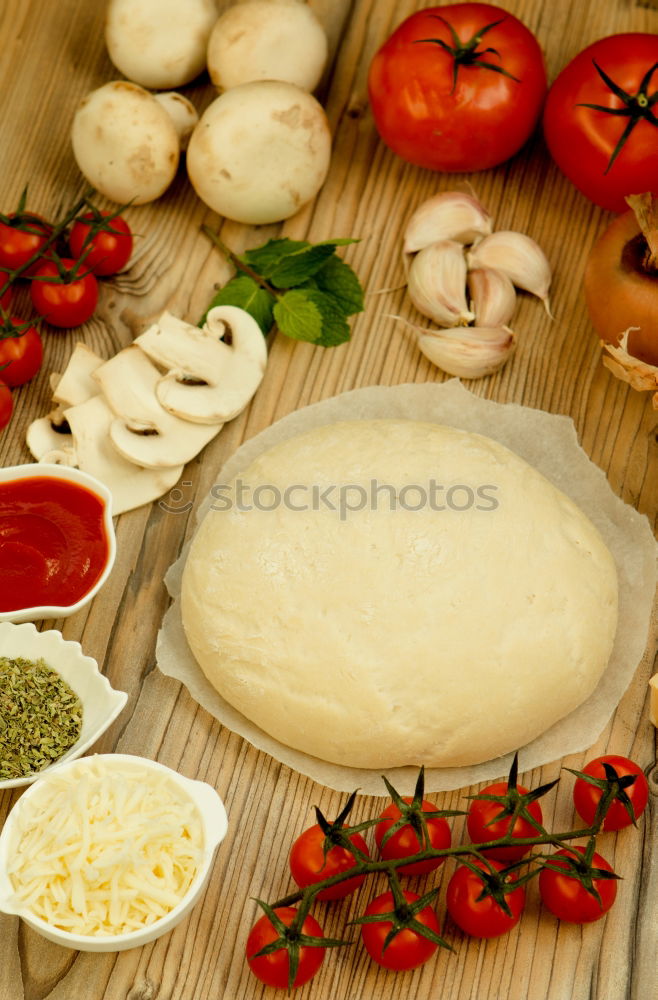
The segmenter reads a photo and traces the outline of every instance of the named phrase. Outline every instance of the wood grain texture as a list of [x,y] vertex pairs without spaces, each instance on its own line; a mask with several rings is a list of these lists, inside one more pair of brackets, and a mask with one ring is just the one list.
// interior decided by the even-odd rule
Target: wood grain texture
[[[203,222],[219,228],[223,239],[238,251],[281,232],[296,238],[359,237],[344,253],[367,287],[367,309],[354,321],[352,342],[329,352],[274,337],[266,377],[250,407],[187,466],[170,514],[157,504],[126,514],[118,522],[118,558],[112,578],[91,606],[74,618],[50,623],[97,658],[113,684],[129,693],[127,708],[94,749],[142,754],[214,784],[227,804],[231,824],[201,905],[171,934],[149,946],[117,955],[78,954],[48,944],[16,919],[0,915],[0,1000],[252,1000],[273,996],[248,973],[243,958],[246,935],[257,914],[253,897],[274,898],[288,891],[287,854],[293,838],[312,820],[312,804],[337,814],[343,798],[260,753],[210,718],[178,683],[160,674],[155,663],[155,637],[168,600],[162,580],[194,524],[190,510],[207,494],[219,465],[245,440],[298,407],[362,385],[439,381],[444,377],[419,354],[396,314],[417,320],[401,288],[400,233],[411,210],[428,195],[470,182],[502,228],[524,229],[543,246],[554,265],[553,323],[531,297],[522,297],[515,321],[520,348],[501,373],[468,385],[477,395],[570,415],[586,452],[604,471],[616,493],[655,522],[658,511],[658,418],[648,398],[615,381],[602,367],[580,290],[585,254],[610,217],[577,194],[552,165],[539,134],[511,162],[482,174],[443,176],[409,166],[393,156],[378,139],[367,105],[366,76],[371,56],[397,23],[423,5],[417,0],[312,0],[330,36],[332,57],[320,90],[335,134],[330,177],[315,202],[283,225],[251,229],[218,219],[197,200],[182,172],[163,199],[125,213],[140,236],[130,270],[103,285],[100,311],[81,331],[45,333],[45,367],[33,383],[15,392],[16,416],[0,438],[0,459],[4,465],[30,460],[23,439],[29,421],[49,409],[48,371],[62,369],[78,338],[108,358],[165,308],[194,320],[201,314],[215,285],[227,279],[227,266],[200,231]],[[358,945],[328,957],[318,977],[299,995],[321,1000],[431,1000],[649,1000],[657,996],[658,790],[654,771],[650,809],[638,829],[607,836],[605,853],[623,877],[617,904],[603,922],[582,929],[560,924],[541,909],[534,885],[522,924],[508,937],[486,943],[465,939],[448,921],[444,933],[454,948],[414,973],[395,976],[373,966]],[[10,211],[28,182],[31,208],[52,216],[84,190],[67,137],[76,103],[87,91],[117,77],[103,46],[103,0],[1,0],[0,5],[0,121],[0,210]],[[602,35],[629,30],[658,31],[658,10],[626,0],[502,0],[539,36],[551,79],[578,50]],[[655,732],[648,722],[646,683],[655,665],[655,630],[633,683],[593,749],[523,776],[526,785],[548,780],[607,748],[634,756],[649,772],[656,760]],[[368,885],[357,902],[318,908],[327,933],[334,936],[378,888]],[[546,803],[546,825],[564,829],[572,823],[571,786],[566,779]],[[203,80],[184,89],[200,110],[212,100],[212,90]],[[382,807],[382,799],[358,797],[354,818],[363,819]],[[461,807],[465,790],[434,797],[445,808]],[[19,796],[17,792],[0,794],[0,823]],[[440,912],[450,867],[441,877]]]

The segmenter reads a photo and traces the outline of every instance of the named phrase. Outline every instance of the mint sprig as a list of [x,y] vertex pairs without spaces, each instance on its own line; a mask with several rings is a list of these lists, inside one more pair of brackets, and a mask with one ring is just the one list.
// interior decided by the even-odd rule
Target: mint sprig
[[272,239],[262,246],[236,255],[206,226],[204,232],[235,266],[237,273],[214,295],[202,320],[210,309],[219,305],[233,305],[245,309],[257,322],[266,336],[275,325],[283,334],[293,339],[324,347],[333,347],[350,340],[349,317],[364,309],[363,289],[355,272],[336,252],[338,248],[358,241],[351,239],[332,239],[314,244],[286,238]]

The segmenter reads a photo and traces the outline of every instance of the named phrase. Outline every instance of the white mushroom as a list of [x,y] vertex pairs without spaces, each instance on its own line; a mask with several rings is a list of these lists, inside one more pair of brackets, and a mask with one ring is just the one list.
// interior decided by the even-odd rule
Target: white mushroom
[[317,194],[327,175],[331,153],[331,135],[327,118],[321,106],[312,95],[289,83],[269,80],[243,84],[225,92],[207,108],[193,132],[187,153],[187,168],[190,179],[199,197],[214,211],[235,221],[250,224],[266,224],[289,218]]
[[231,420],[246,407],[261,382],[267,362],[267,352],[264,335],[256,322],[245,310],[232,306],[219,306],[210,310],[202,330],[184,322],[167,312],[152,326],[137,338],[134,343],[167,373],[157,383],[156,396],[166,410],[186,420],[204,424]]
[[242,3],[228,7],[217,20],[209,38],[207,56],[208,70],[213,83],[223,91],[253,80],[280,80],[289,82],[311,92],[318,86],[326,63],[328,46],[325,32],[317,17],[309,6],[296,0],[247,0]]
[[92,377],[92,373],[103,364],[103,359],[94,352],[82,342],[78,342],[75,346],[64,373],[58,379],[56,385],[52,385],[54,401],[64,406],[74,406],[97,394],[100,390],[98,384]]
[[191,134],[199,119],[198,113],[192,102],[181,94],[173,91],[154,94],[155,98],[167,112],[176,130],[181,151],[186,151]]
[[114,64],[127,78],[151,89],[167,89],[180,86],[191,81],[204,70],[208,37],[218,15],[214,0],[110,0],[106,11],[105,39],[110,58]]
[[62,416],[51,414],[47,416],[36,419],[29,424],[26,434],[26,444],[35,461],[78,467],[78,460],[69,426]]
[[72,129],[73,152],[79,168],[90,184],[109,199],[121,203],[143,204],[159,197],[171,183],[176,173],[179,161],[179,141],[177,131],[166,109],[152,95],[136,84],[124,81],[112,81],[86,95],[80,103],[74,117]]
[[139,467],[121,456],[112,445],[110,439],[110,430],[115,418],[103,396],[97,395],[82,403],[65,411],[75,445],[78,468],[94,476],[105,484],[113,495],[112,512],[116,515],[151,502],[171,490],[182,475],[183,465],[157,469]]
[[166,411],[157,400],[156,387],[161,374],[141,349],[133,344],[102,365],[94,374],[115,417],[110,424],[109,435],[112,444],[123,457],[136,464],[148,468],[169,468],[183,465],[198,454],[202,449],[221,429],[222,423],[201,425],[184,420]]

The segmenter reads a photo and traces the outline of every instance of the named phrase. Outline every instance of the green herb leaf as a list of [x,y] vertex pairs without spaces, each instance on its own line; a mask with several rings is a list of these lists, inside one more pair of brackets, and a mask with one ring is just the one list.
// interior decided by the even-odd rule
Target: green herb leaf
[[363,289],[357,276],[351,267],[341,258],[334,254],[326,260],[322,266],[314,275],[313,284],[322,291],[334,299],[337,305],[347,316],[364,311],[364,298]]
[[238,259],[260,274],[264,279],[269,279],[274,271],[287,256],[309,249],[311,244],[305,241],[298,241],[285,238],[272,239],[260,247],[245,251]]
[[270,275],[269,280],[277,288],[288,288],[299,286],[313,276],[322,268],[326,261],[334,255],[335,246],[331,244],[321,244],[304,249],[289,255],[279,262]]
[[316,345],[324,347],[334,347],[346,342],[350,339],[350,328],[344,312],[336,306],[334,298],[321,291],[308,288],[305,292],[308,301],[314,305],[320,313],[322,323],[320,336],[313,341]]
[[218,305],[232,305],[243,309],[251,315],[259,325],[264,334],[268,333],[274,323],[273,308],[276,300],[272,294],[265,289],[261,288],[254,279],[246,275],[237,275],[214,295],[202,319],[201,324],[205,321],[208,311]]
[[320,309],[309,297],[309,292],[305,290],[294,289],[283,294],[274,307],[273,312],[274,318],[281,332],[293,339],[315,343],[319,341],[323,332],[323,317]]
[[314,244],[285,238],[271,240],[260,247],[248,250],[239,256],[224,245],[220,238],[207,227],[202,227],[205,233],[236,267],[238,275],[232,279],[213,297],[209,309],[216,305],[229,304],[243,308],[256,319],[265,334],[275,321],[283,335],[325,347],[336,346],[349,340],[350,329],[346,318],[364,309],[363,289],[353,269],[335,254],[337,247],[357,242],[350,238],[331,239]]

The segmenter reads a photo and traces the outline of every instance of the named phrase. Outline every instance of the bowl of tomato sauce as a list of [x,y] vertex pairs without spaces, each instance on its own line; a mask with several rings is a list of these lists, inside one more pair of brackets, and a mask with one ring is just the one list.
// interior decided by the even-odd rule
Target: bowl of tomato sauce
[[112,499],[109,490],[97,479],[77,469],[65,466],[36,463],[0,469],[0,621],[22,622],[71,616],[87,604],[102,587],[111,571],[116,556],[116,539],[112,519]]

